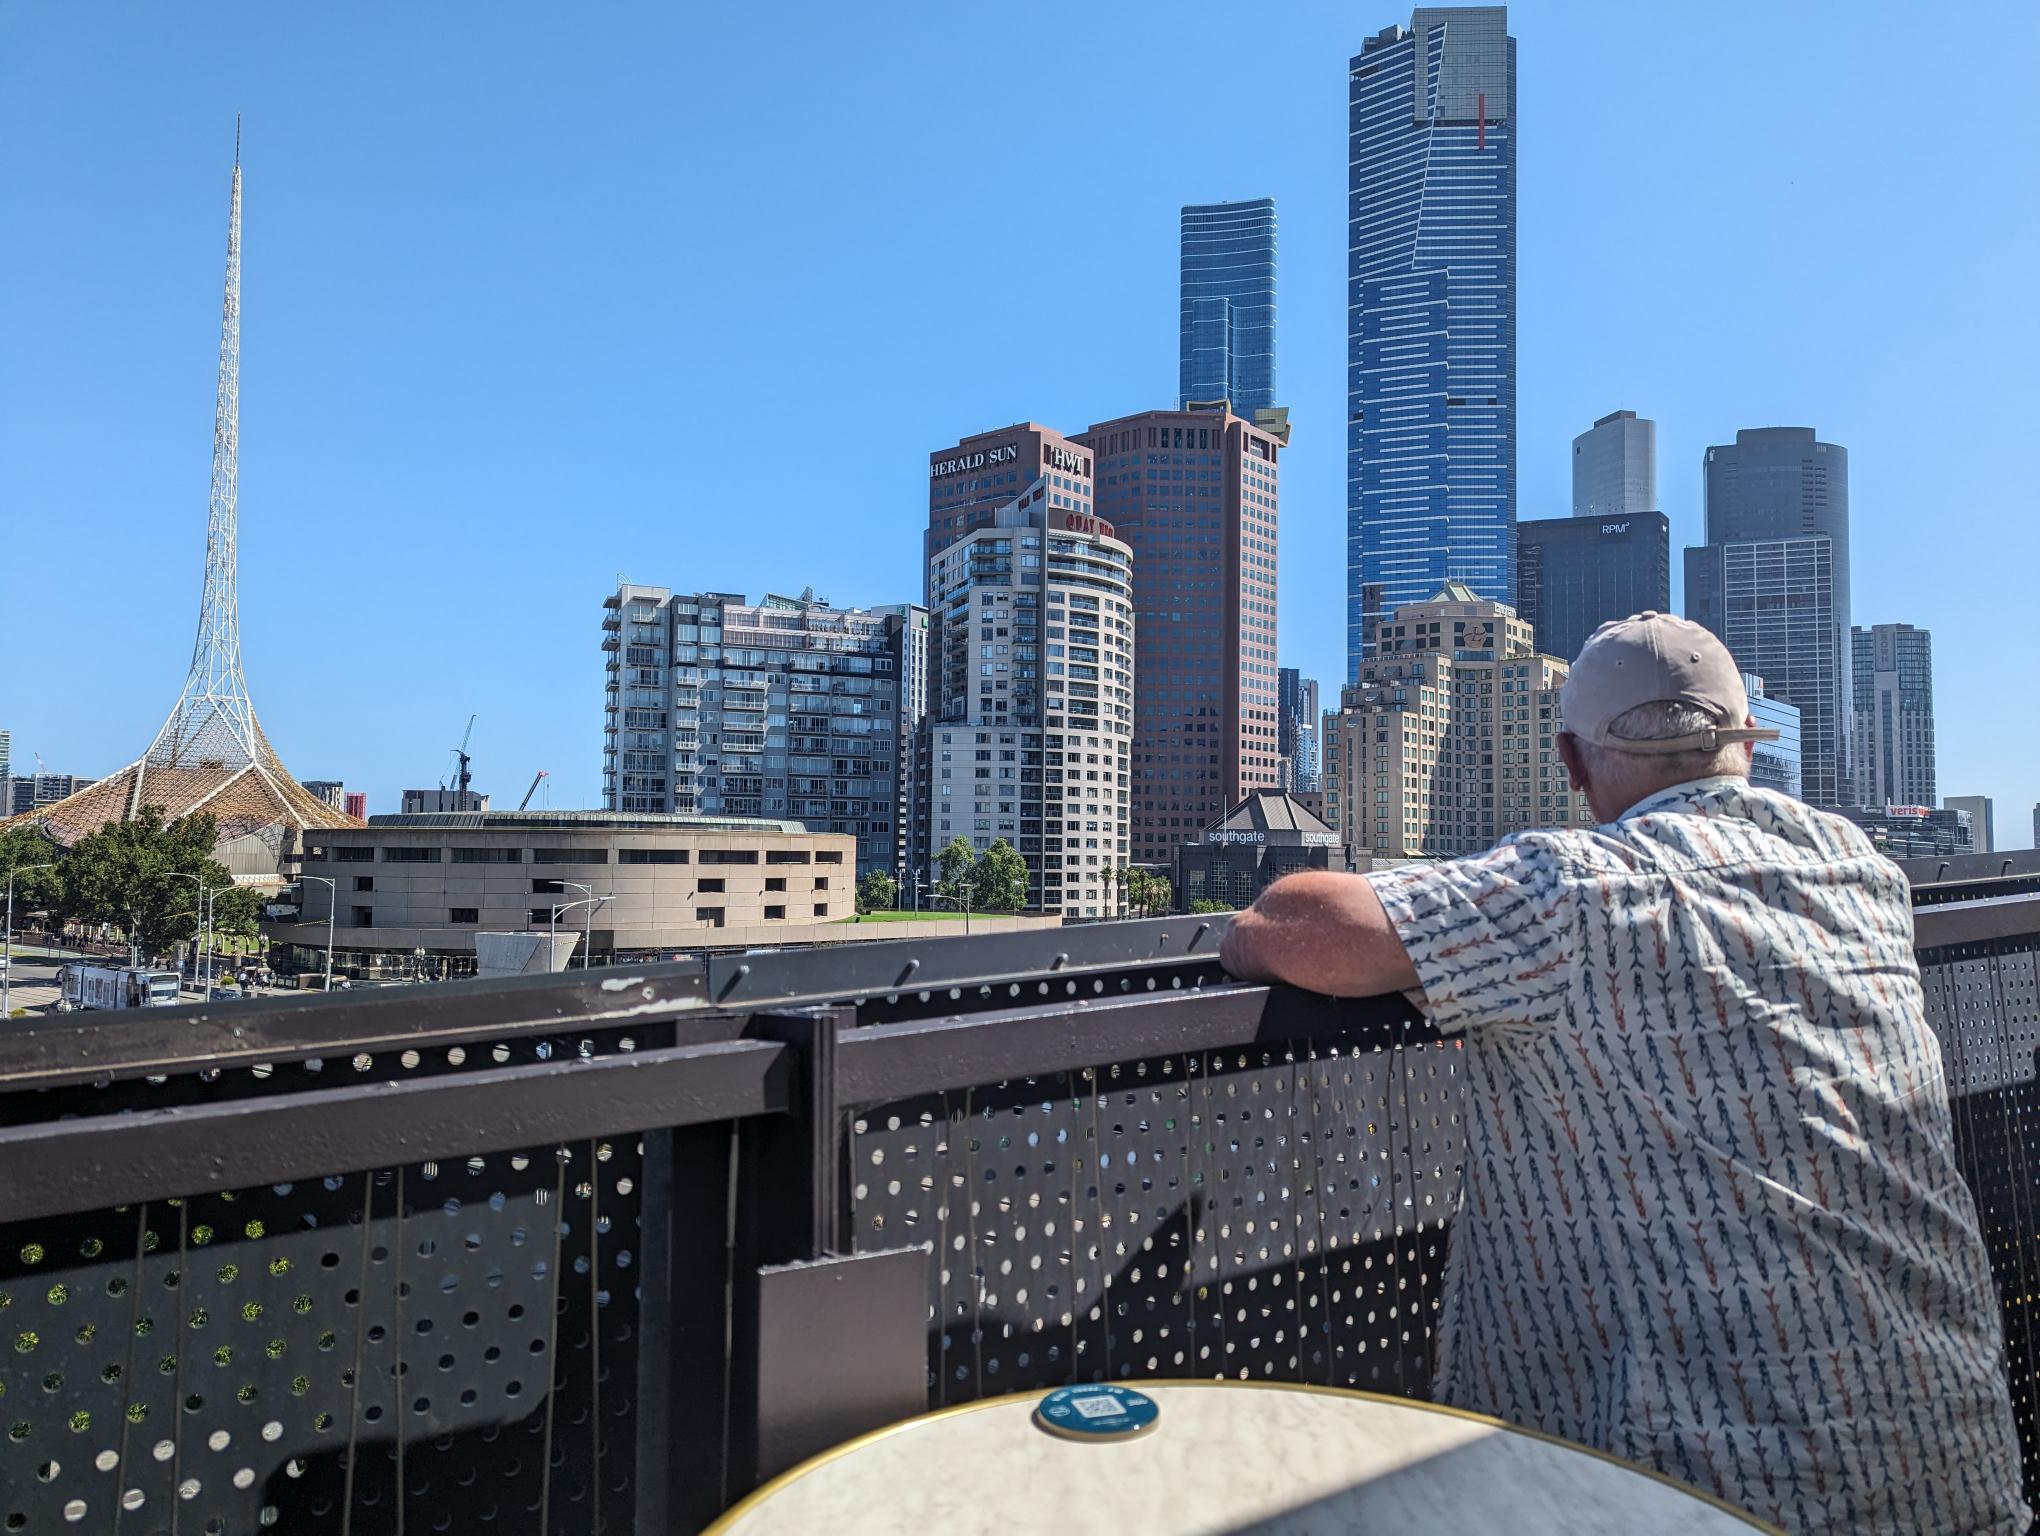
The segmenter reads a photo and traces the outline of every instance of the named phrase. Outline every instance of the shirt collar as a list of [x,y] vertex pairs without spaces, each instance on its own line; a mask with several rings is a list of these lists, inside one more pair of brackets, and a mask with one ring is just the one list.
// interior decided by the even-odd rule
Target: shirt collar
[[1747,788],[1747,780],[1738,775],[1717,775],[1688,781],[1668,787],[1641,800],[1616,818],[1618,822],[1666,809],[1672,805],[1689,803],[1711,794],[1717,794],[1726,789]]

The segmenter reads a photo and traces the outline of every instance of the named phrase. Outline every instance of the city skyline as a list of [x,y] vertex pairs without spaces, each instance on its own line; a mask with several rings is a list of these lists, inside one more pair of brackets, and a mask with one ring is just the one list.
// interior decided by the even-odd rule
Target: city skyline
[[[0,373],[0,502],[47,557],[6,603],[12,651],[92,689],[32,689],[26,661],[0,696],[16,759],[86,776],[110,772],[179,670],[177,637],[197,588],[193,417],[209,407],[217,179],[230,100],[157,82],[210,47],[250,109],[250,318],[245,372],[244,621],[267,727],[297,771],[369,789],[375,810],[444,774],[465,713],[477,712],[477,785],[506,803],[542,767],[556,807],[599,803],[587,604],[623,576],[735,591],[815,587],[840,606],[913,599],[925,448],[1031,413],[1067,428],[1170,402],[1177,210],[1248,187],[1275,197],[1284,221],[1283,393],[1298,433],[1285,467],[1281,663],[1330,680],[1341,675],[1339,378],[1342,187],[1333,170],[1204,153],[1116,204],[1077,249],[1012,230],[1008,214],[946,209],[912,275],[957,270],[910,307],[880,429],[834,421],[788,369],[793,267],[756,256],[779,225],[759,193],[715,274],[731,287],[706,330],[651,278],[685,231],[632,194],[653,161],[618,150],[628,131],[505,123],[501,147],[470,125],[476,85],[429,103],[410,71],[311,24],[264,23],[228,46],[205,25],[134,24],[110,37],[81,17],[5,19],[8,146],[0,156],[9,199],[59,209],[46,240],[4,256],[16,365]],[[2018,385],[1986,386],[1978,424],[1972,365],[1907,321],[1875,337],[1837,320],[1860,308],[1860,275],[1835,273],[1828,246],[1879,231],[1873,277],[1902,260],[1909,236],[1868,206],[1873,141],[1821,147],[1789,130],[1846,112],[1853,97],[1824,77],[1792,102],[1763,94],[1828,31],[1864,81],[1893,40],[1789,17],[1767,22],[1777,59],[1736,59],[1738,89],[1768,104],[1761,134],[1708,116],[1709,144],[1679,135],[1651,146],[1667,174],[1613,211],[1559,185],[1573,160],[1606,174],[1627,162],[1604,130],[1634,99],[1593,68],[1699,44],[1693,24],[1669,17],[1622,41],[1550,6],[1510,8],[1539,132],[1523,146],[1522,370],[1543,392],[1521,421],[1519,513],[1564,515],[1570,436],[1617,400],[1660,422],[1660,491],[1680,545],[1699,543],[1699,449],[1749,425],[1809,421],[1854,452],[1854,614],[1903,615],[1936,633],[1941,791],[2031,804],[2034,724],[1994,710],[1994,635],[1949,592],[1918,590],[1917,519],[1963,517],[2028,570],[2035,537],[1989,463],[1951,463],[1931,443],[2002,435]],[[1364,37],[1407,18],[1386,9],[1303,17],[1268,68],[1268,107],[1293,143],[1319,140]],[[942,321],[1018,286],[1087,321],[1086,368]],[[763,397],[785,433],[847,474],[773,541],[755,537],[793,486],[747,420]],[[618,107],[629,132],[734,120],[736,80],[755,79],[771,50],[736,17],[707,25],[737,63],[683,122],[655,117],[649,92]],[[117,620],[79,623],[47,536],[88,525],[121,557],[92,566],[93,587]],[[1737,243],[1684,228],[1693,185],[1746,176],[1766,150]],[[404,95],[400,123],[319,91],[290,61],[311,40],[334,42],[367,105]],[[1137,155],[1151,144],[1117,112],[1051,128],[1050,140]],[[959,184],[987,140],[912,149],[895,175]],[[515,206],[554,196],[588,227],[493,244]],[[1912,194],[1906,223],[1944,193],[1927,170],[1900,153],[1879,170]],[[968,25],[888,65],[916,79],[975,35]],[[1759,275],[1727,269],[1767,210],[1773,225]],[[1986,245],[2017,249],[2023,211],[1981,213]],[[1692,250],[1650,249],[1647,277],[1625,271],[1649,229],[1690,236]],[[593,347],[601,388],[563,387],[557,370]],[[707,358],[714,383],[667,384],[675,358]],[[1558,100],[1584,76],[1614,90],[1588,107]],[[66,96],[104,107],[88,132],[66,125]],[[1566,326],[1577,287],[1596,289],[1591,326]],[[1653,119],[1703,107],[1678,81]],[[1905,392],[1856,382],[1895,375],[1884,348],[1905,358]],[[746,433],[736,452],[697,455],[696,441]],[[997,228],[1019,242],[992,255],[979,237]],[[431,688],[412,683],[418,657],[436,658]],[[555,69],[597,68],[570,45]]]

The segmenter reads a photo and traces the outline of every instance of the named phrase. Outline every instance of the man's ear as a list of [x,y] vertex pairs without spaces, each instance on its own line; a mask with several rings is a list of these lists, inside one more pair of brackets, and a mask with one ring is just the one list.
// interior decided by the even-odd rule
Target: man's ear
[[1577,737],[1569,731],[1561,731],[1557,737],[1557,747],[1561,760],[1567,771],[1570,790],[1583,793],[1587,787],[1587,780],[1582,768],[1582,758]]

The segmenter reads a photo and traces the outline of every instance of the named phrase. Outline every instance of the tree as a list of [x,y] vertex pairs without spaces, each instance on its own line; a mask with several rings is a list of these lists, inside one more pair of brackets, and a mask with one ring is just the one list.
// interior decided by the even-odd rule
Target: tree
[[996,839],[977,862],[974,904],[981,911],[1018,912],[1027,906],[1028,872],[1024,859],[1005,838]]
[[898,888],[892,877],[883,870],[874,869],[866,873],[859,882],[856,894],[856,908],[859,913],[894,910],[897,905]]
[[937,854],[937,892],[962,902],[968,897],[976,905],[975,894],[969,887],[973,884],[978,859],[974,849],[964,838],[957,836]]
[[1200,898],[1190,903],[1189,912],[1197,915],[1233,912],[1237,909],[1224,902]]
[[[261,893],[251,887],[230,885],[219,893],[211,908],[215,933],[233,938],[252,940],[259,937],[263,899]],[[207,885],[217,887],[216,875],[231,878],[224,866],[210,862]]]
[[[56,901],[59,891],[57,870],[30,867],[60,863],[64,850],[33,823],[24,823],[0,831],[0,886],[4,886],[8,875],[21,870],[14,882],[16,920],[22,913],[47,909]],[[4,894],[0,894],[0,903],[4,903]]]
[[[62,917],[92,925],[112,924],[147,953],[161,953],[195,936],[199,921],[199,892],[190,875],[209,889],[232,888],[232,874],[211,856],[217,840],[216,824],[210,813],[199,813],[165,824],[161,807],[149,806],[134,820],[111,822],[77,840],[60,861],[56,909]],[[228,910],[235,910],[228,897],[221,897]]]

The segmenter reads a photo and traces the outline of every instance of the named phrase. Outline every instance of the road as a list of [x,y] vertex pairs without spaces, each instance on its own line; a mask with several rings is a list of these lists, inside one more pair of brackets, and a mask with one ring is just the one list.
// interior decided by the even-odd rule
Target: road
[[[26,1010],[29,1016],[36,1017],[52,1013],[60,993],[57,974],[61,961],[47,957],[46,952],[15,946],[9,988],[9,1009],[15,1011]],[[272,986],[253,989],[260,996],[292,996],[303,995],[296,987]],[[182,1000],[188,1003],[203,1001],[203,988],[186,976]],[[86,957],[97,960],[104,957]]]

